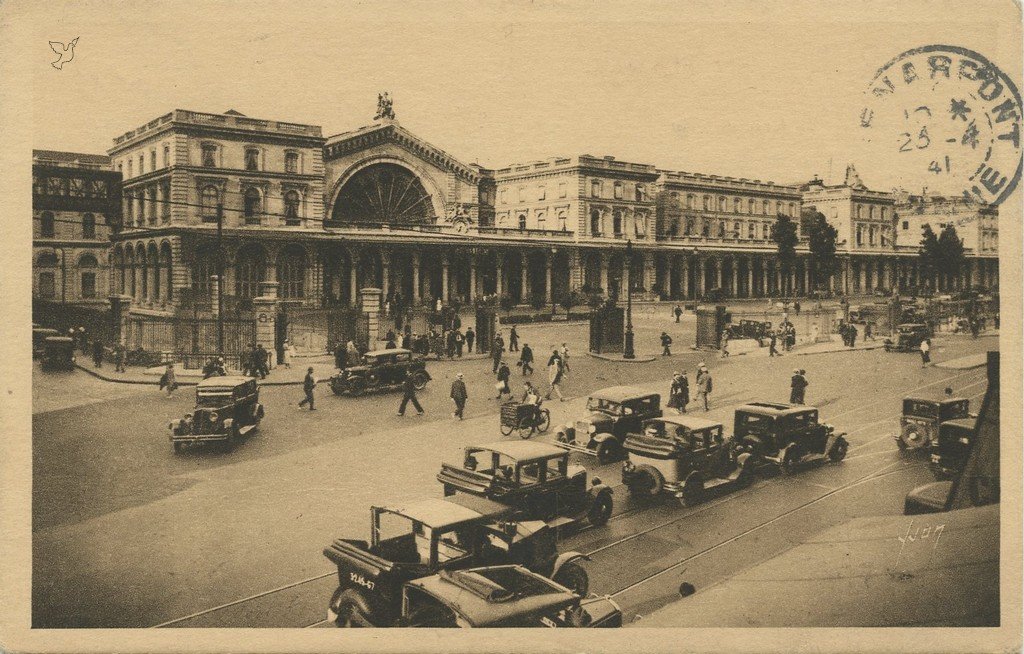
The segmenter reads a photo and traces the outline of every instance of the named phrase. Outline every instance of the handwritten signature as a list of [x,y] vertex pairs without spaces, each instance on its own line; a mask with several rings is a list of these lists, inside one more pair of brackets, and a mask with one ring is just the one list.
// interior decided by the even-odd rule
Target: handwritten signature
[[912,519],[907,528],[906,534],[896,536],[900,544],[900,549],[896,561],[895,567],[897,567],[908,543],[930,540],[933,552],[937,546],[945,525],[941,524],[936,526],[931,525],[923,527],[919,525],[915,530],[914,525],[914,520]]

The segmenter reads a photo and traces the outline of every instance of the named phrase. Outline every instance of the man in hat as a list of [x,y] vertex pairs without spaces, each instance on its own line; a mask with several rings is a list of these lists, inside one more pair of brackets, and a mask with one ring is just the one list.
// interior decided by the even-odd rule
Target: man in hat
[[803,370],[794,368],[791,380],[791,391],[789,403],[800,405],[804,404],[804,399],[805,389],[807,385],[807,381],[803,375]]
[[410,401],[416,410],[418,415],[423,415],[424,411],[417,399],[416,394],[416,390],[412,371],[407,369],[405,377],[402,383],[403,397],[398,412],[397,416],[403,416],[407,405]]
[[457,418],[463,420],[463,412],[468,396],[467,390],[463,378],[462,372],[456,374],[456,377],[451,386],[450,396],[454,401],[456,409],[452,416]]
[[670,389],[668,407],[673,408],[680,413],[686,413],[686,405],[689,403],[689,382],[684,373],[674,371],[672,383]]
[[303,389],[305,396],[303,400],[299,402],[299,408],[304,407],[307,403],[309,406],[309,410],[314,412],[314,391],[317,381],[314,376],[314,367],[309,367],[303,383]]
[[670,346],[672,345],[672,339],[666,332],[662,332],[660,339],[661,339],[661,344],[663,348],[662,356],[671,356]]
[[708,398],[713,388],[711,375],[704,362],[701,362],[698,367],[697,378],[696,380],[698,401],[702,403],[705,411],[709,411],[709,403]]

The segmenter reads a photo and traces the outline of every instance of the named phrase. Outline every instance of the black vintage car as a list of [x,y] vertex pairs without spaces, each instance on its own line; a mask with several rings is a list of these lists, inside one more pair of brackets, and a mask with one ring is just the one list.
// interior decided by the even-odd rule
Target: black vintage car
[[638,432],[646,419],[661,417],[660,394],[645,392],[637,388],[628,386],[616,386],[593,392],[587,402],[588,414],[561,427],[556,434],[558,445],[567,449],[597,456],[600,463],[604,464],[625,458],[626,454],[623,444],[628,434]]
[[422,390],[431,379],[425,368],[424,357],[415,354],[408,349],[394,348],[367,352],[363,357],[362,363],[349,366],[330,379],[331,390],[337,395],[348,393],[353,396],[358,396],[369,390],[400,388],[408,372],[413,375],[413,381],[417,390]]
[[728,325],[726,329],[730,339],[752,339],[757,340],[760,345],[764,339],[769,339],[772,327],[772,323],[768,321],[759,321],[746,319],[742,319],[737,323]]
[[485,565],[517,564],[549,578],[579,595],[586,596],[589,590],[589,578],[578,562],[587,557],[578,552],[557,553],[556,530],[539,521],[517,521],[510,518],[511,508],[479,497],[459,496],[448,499],[426,499],[400,507],[372,507],[370,540],[338,538],[322,553],[337,566],[339,585],[329,603],[328,619],[341,627],[393,626],[401,616],[404,586],[407,582],[436,574],[443,570],[460,570]]
[[972,417],[969,413],[969,400],[961,397],[952,397],[939,399],[916,396],[904,397],[900,425],[900,432],[894,436],[900,451],[910,451],[925,448],[933,444],[938,436],[941,425],[948,421]]
[[623,464],[622,481],[631,494],[653,496],[664,494],[676,498],[686,507],[703,501],[712,491],[719,492],[739,487],[751,478],[752,454],[744,452],[737,455],[723,435],[722,423],[695,416],[680,415],[657,418],[646,421],[641,432],[627,436],[625,447],[629,454],[628,460]]
[[33,358],[40,358],[44,352],[45,346],[45,342],[48,337],[60,337],[60,332],[55,329],[38,327],[34,326],[32,331],[33,341]]
[[884,344],[885,351],[890,352],[912,352],[917,351],[923,341],[930,336],[930,331],[927,325],[922,323],[905,323],[897,326],[895,337],[885,339]]
[[518,441],[502,441],[491,444],[466,447],[462,466],[443,463],[437,478],[443,485],[445,496],[468,494],[489,499],[514,508],[520,518],[543,521],[555,528],[585,521],[594,526],[605,525],[612,512],[612,490],[594,476],[588,487],[586,470],[580,465],[568,465],[569,451],[548,444]]
[[837,433],[832,425],[818,422],[818,409],[813,407],[776,403],[756,402],[741,406],[734,413],[734,423],[733,446],[737,455],[748,452],[754,457],[749,465],[776,464],[784,474],[792,472],[800,465],[813,462],[826,461],[838,462],[844,458],[848,449],[848,443],[842,433]]
[[264,415],[263,405],[259,401],[259,392],[255,379],[242,376],[217,376],[200,381],[196,387],[196,405],[192,413],[186,414],[184,418],[171,421],[169,425],[171,440],[175,453],[182,453],[187,446],[205,443],[219,443],[229,451],[237,445],[241,438],[256,429]]
[[962,471],[966,463],[976,436],[977,426],[977,420],[973,417],[948,420],[940,424],[938,430],[938,437],[932,441],[930,452],[930,468],[937,479],[942,480],[951,479]]
[[44,339],[41,357],[41,368],[48,371],[57,370],[70,370],[74,369],[76,358],[74,354],[75,348],[74,339],[69,337],[49,336]]

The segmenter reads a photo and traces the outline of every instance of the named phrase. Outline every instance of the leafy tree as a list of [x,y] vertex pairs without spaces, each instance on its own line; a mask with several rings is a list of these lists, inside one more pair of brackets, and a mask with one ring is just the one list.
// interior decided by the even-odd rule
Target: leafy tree
[[772,229],[772,239],[777,247],[779,263],[783,274],[783,287],[787,295],[791,293],[790,282],[790,273],[796,261],[796,246],[798,242],[797,226],[790,216],[779,213]]
[[938,238],[938,250],[939,254],[938,269],[948,287],[954,279],[958,277],[964,265],[964,250],[963,241],[959,237],[953,224],[947,224],[943,229]]
[[563,292],[559,298],[559,305],[564,308],[568,317],[574,307],[579,306],[584,303],[586,299],[582,292],[576,288],[572,288]]
[[510,313],[512,309],[516,306],[516,302],[512,296],[508,294],[502,294],[498,300],[498,304],[500,308],[508,314]]
[[922,229],[922,239],[920,243],[919,258],[922,279],[926,281],[926,285],[930,287],[934,285],[935,278],[939,271],[939,263],[941,259],[940,247],[937,235],[929,224],[925,224]]
[[811,262],[814,271],[816,288],[828,287],[828,281],[839,270],[839,259],[836,253],[838,231],[832,226],[821,212],[814,211],[807,221],[803,223],[808,236]]

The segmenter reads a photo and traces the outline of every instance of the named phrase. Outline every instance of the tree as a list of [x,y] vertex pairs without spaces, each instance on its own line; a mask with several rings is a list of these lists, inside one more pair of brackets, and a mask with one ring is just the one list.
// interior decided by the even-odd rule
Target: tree
[[565,309],[568,319],[571,309],[584,303],[586,299],[579,289],[574,288],[564,291],[559,298],[559,305]]
[[791,217],[779,213],[772,230],[772,239],[777,245],[779,264],[783,273],[783,287],[787,295],[791,293],[790,282],[790,273],[796,261],[796,246],[798,242],[797,226]]
[[927,280],[927,286],[934,286],[935,278],[939,271],[939,263],[941,259],[941,253],[937,235],[929,224],[925,224],[922,229],[922,239],[920,243],[919,256],[922,280]]
[[942,230],[937,240],[939,256],[938,263],[938,271],[947,287],[951,284],[952,280],[958,278],[964,265],[964,250],[963,241],[959,237],[953,224],[947,224]]
[[511,311],[516,305],[516,302],[512,296],[508,294],[502,294],[498,300],[498,304],[501,309],[506,312],[507,316]]
[[839,269],[839,260],[836,252],[838,232],[828,221],[822,213],[815,211],[804,224],[809,240],[810,257],[814,272],[816,288],[829,287],[827,282]]

